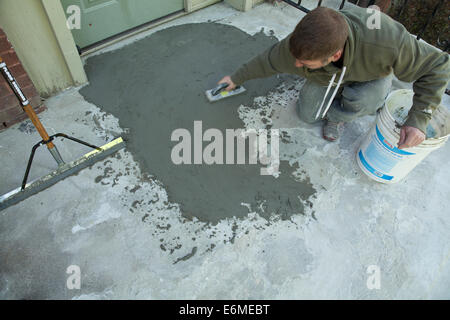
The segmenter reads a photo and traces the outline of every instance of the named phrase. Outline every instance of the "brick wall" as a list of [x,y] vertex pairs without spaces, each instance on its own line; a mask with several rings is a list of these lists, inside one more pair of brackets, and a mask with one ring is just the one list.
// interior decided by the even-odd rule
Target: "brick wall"
[[[37,113],[45,110],[45,106],[42,102],[40,97],[18,58],[15,52],[2,29],[0,29],[0,56],[6,64],[12,74],[15,78],[24,93]],[[5,129],[14,124],[27,119],[27,115],[23,110],[19,101],[1,74],[0,77],[0,131]]]

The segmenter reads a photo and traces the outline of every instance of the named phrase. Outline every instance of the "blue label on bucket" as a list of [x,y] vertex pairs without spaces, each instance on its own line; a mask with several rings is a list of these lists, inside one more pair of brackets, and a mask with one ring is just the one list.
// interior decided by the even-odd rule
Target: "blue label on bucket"
[[397,147],[391,145],[384,137],[379,130],[378,125],[376,125],[376,133],[379,140],[384,146],[385,147],[395,153],[401,155],[414,155],[415,153],[408,152],[397,148]]
[[373,167],[380,171],[387,173],[390,172],[399,161],[401,156],[399,156],[386,150],[378,140],[376,140],[371,142],[365,151],[364,154],[367,160],[371,165]]
[[391,176],[384,174],[381,172],[376,170],[371,166],[368,164],[363,155],[361,150],[360,150],[358,155],[359,155],[360,160],[364,167],[371,173],[380,178],[388,181],[393,179],[393,176]]
[[394,167],[403,159],[407,156],[414,155],[413,153],[401,150],[391,144],[381,133],[377,124],[375,127],[375,133],[369,143],[365,150],[359,150],[359,158],[361,162],[368,171],[379,178],[387,180],[392,180],[393,176],[389,174]]

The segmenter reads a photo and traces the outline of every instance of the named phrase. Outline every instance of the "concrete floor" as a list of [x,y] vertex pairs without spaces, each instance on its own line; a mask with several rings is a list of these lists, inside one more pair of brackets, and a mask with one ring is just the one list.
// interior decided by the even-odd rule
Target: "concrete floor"
[[[300,82],[285,84],[285,94],[273,92],[254,101],[270,115],[273,127],[288,132],[280,147],[280,157],[296,169],[297,177],[308,177],[317,191],[309,201],[313,204],[304,215],[294,215],[288,220],[261,218],[257,213],[249,213],[245,219],[227,218],[214,225],[196,220],[188,221],[182,216],[178,204],[168,202],[165,186],[141,171],[132,154],[126,149],[18,204],[0,212],[0,299],[327,299],[450,299],[450,215],[450,166],[444,166],[450,156],[449,144],[431,154],[399,184],[383,185],[368,179],[356,165],[355,152],[374,120],[370,115],[347,125],[338,143],[327,143],[321,138],[319,126],[308,125],[297,120],[294,107]],[[117,119],[84,100],[75,87],[46,100],[48,110],[39,115],[50,134],[61,131],[101,145],[118,135],[126,135],[128,128],[121,128]],[[214,21],[235,26],[250,34],[273,30],[276,37],[282,38],[290,32],[303,14],[290,6],[263,4],[246,13],[241,13],[221,3],[182,18],[115,45],[97,54],[116,49],[167,27],[185,23]],[[1,182],[0,195],[20,185],[30,148],[39,138],[28,121],[0,133]],[[30,178],[35,179],[53,169],[53,161],[43,149],[38,152]],[[240,105],[239,115],[247,127],[263,127],[265,120],[250,106]],[[68,141],[57,144],[65,159],[74,159],[85,153],[86,149]],[[81,271],[81,289],[67,289],[66,282],[69,276],[66,271],[70,265],[78,265]],[[373,265],[380,267],[380,289],[367,288],[368,268]],[[450,98],[444,95],[443,104],[450,108]],[[324,4],[336,8],[339,1],[329,1]],[[395,87],[411,87],[396,80]]]

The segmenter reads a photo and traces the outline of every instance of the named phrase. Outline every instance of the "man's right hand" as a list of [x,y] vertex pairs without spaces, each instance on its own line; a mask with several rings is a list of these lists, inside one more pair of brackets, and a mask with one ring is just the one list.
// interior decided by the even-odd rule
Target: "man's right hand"
[[232,90],[236,88],[236,86],[233,81],[232,81],[230,76],[226,76],[218,82],[218,84],[227,83],[228,85],[229,86],[224,89],[227,91],[228,91]]

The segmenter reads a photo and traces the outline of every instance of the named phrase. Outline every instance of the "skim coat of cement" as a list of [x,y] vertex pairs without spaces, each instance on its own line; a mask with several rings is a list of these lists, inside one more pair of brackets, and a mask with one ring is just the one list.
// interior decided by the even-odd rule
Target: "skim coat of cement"
[[[329,143],[321,138],[321,127],[299,122],[294,108],[302,81],[288,78],[266,95],[257,97],[247,105],[239,105],[238,114],[246,127],[266,128],[268,124],[281,130],[280,158],[291,166],[298,179],[308,179],[316,191],[310,200],[314,207],[304,206],[304,214],[294,214],[286,221],[275,215],[268,220],[253,212],[246,218],[226,218],[214,225],[194,219],[190,221],[183,217],[177,204],[169,202],[165,186],[157,180],[147,179],[131,152],[127,149],[72,176],[14,206],[0,212],[0,299],[9,299],[321,299],[450,299],[450,214],[450,166],[442,166],[450,157],[450,143],[431,154],[400,183],[388,186],[371,181],[360,171],[355,160],[355,153],[376,118],[367,116],[346,125],[338,143]],[[49,133],[64,132],[101,146],[118,135],[125,135],[130,129],[119,126],[119,119],[86,101],[79,93],[80,88],[73,88],[45,100],[48,110],[39,115]],[[235,26],[253,36],[263,27],[279,39],[290,33],[303,14],[288,5],[275,6],[265,3],[245,13],[237,11],[222,2],[112,46],[101,53],[111,51],[173,25],[213,21]],[[31,147],[41,138],[28,122],[10,128],[0,134],[0,189],[3,193],[20,185]],[[54,169],[53,159],[44,148],[37,151],[30,177],[34,179]],[[64,159],[75,159],[87,152],[87,148],[67,141],[56,141]],[[73,290],[66,288],[67,268],[75,264],[81,269],[81,288]],[[370,289],[367,284],[372,275],[369,266],[379,266],[381,276],[379,289]],[[338,8],[341,0],[328,0],[325,5]],[[317,0],[304,0],[305,6],[315,8]],[[395,88],[411,88],[411,84],[395,82]],[[443,104],[450,109],[450,96],[444,95]]]
[[[171,141],[172,132],[180,128],[187,129],[191,133],[192,150],[190,159],[194,159],[194,121],[202,121],[203,132],[211,127],[220,130],[223,136],[223,158],[225,163],[226,151],[226,129],[244,128],[244,124],[239,117],[238,108],[241,104],[249,105],[255,96],[265,95],[281,81],[276,77],[258,80],[246,85],[247,92],[211,104],[205,97],[204,91],[215,86],[222,76],[229,74],[241,64],[272,45],[277,40],[261,32],[251,36],[235,27],[213,23],[198,23],[171,27],[160,31],[116,51],[95,56],[87,60],[86,69],[90,84],[79,90],[85,99],[119,118],[121,127],[130,128],[127,137],[127,148],[141,164],[143,170],[161,182],[167,189],[170,201],[180,205],[183,216],[215,224],[222,219],[234,217],[243,218],[250,212],[255,212],[268,219],[272,213],[287,220],[291,215],[304,213],[303,203],[315,192],[307,178],[297,182],[292,174],[293,169],[284,160],[281,164],[279,177],[260,175],[261,165],[248,164],[248,153],[246,164],[174,164],[171,158],[172,149],[179,141]],[[202,150],[210,143],[204,141]]]

